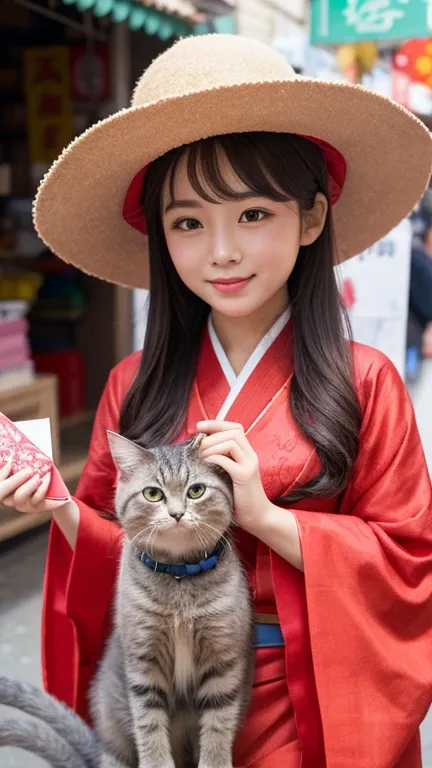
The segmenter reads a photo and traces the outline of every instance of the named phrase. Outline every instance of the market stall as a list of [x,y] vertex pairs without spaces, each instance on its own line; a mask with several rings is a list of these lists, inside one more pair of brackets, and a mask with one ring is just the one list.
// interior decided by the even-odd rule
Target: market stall
[[[0,410],[14,421],[50,416],[55,460],[72,493],[86,458],[95,410],[111,367],[133,350],[133,292],[84,275],[59,260],[37,237],[32,226],[32,200],[39,182],[50,165],[72,139],[96,121],[127,105],[138,74],[179,35],[194,34],[198,24],[204,32],[210,23],[232,7],[223,0],[203,0],[203,10],[188,0],[143,2],[136,0],[121,3],[111,0],[3,0],[0,9]],[[0,541],[46,521],[39,516],[24,516],[4,509],[0,511]]]

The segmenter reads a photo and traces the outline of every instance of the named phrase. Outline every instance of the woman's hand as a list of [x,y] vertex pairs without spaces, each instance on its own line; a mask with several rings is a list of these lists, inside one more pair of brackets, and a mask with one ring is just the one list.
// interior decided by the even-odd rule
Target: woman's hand
[[9,476],[12,462],[10,461],[0,469],[0,504],[5,506],[14,508],[19,512],[27,514],[30,513],[45,513],[54,511],[65,505],[66,501],[49,501],[45,498],[49,488],[51,477],[50,472],[42,478],[36,474],[30,468],[20,471],[13,475]]
[[22,470],[9,477],[11,466],[11,460],[5,466],[0,469],[0,505],[14,508],[19,512],[26,514],[36,513],[43,514],[52,512],[56,522],[72,549],[75,548],[78,533],[80,514],[78,506],[72,499],[55,501],[45,499],[50,485],[51,476],[50,472],[42,478],[30,469]]
[[200,452],[203,459],[224,469],[230,476],[233,482],[235,517],[237,524],[259,539],[297,569],[303,572],[304,566],[299,531],[294,513],[290,510],[283,509],[270,502],[265,493],[260,476],[258,457],[252,448],[240,424],[217,421],[199,421],[196,428],[205,434],[200,446]]
[[196,429],[206,434],[201,443],[200,452],[202,458],[210,463],[218,465],[230,475],[233,483],[233,487],[236,522],[242,527],[252,532],[258,522],[262,523],[269,502],[264,491],[260,475],[258,457],[249,442],[240,424],[220,421],[199,421]]

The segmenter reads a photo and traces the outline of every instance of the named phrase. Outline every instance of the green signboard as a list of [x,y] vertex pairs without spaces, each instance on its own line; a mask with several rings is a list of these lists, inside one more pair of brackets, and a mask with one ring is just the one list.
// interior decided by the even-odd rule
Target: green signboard
[[335,45],[362,41],[395,40],[429,37],[432,33],[432,0],[311,0],[312,19],[311,24],[311,43],[317,45]]

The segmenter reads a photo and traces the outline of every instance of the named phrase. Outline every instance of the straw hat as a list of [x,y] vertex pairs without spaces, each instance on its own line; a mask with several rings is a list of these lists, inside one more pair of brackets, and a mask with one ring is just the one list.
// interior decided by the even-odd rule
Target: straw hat
[[314,138],[323,149],[333,190],[334,222],[338,260],[344,260],[364,250],[387,233],[411,211],[429,181],[432,161],[432,143],[430,133],[419,120],[394,102],[361,87],[298,77],[283,57],[261,43],[236,36],[212,35],[183,39],[156,59],[138,82],[130,107],[94,125],[67,147],[40,184],[34,207],[34,222],[39,235],[56,255],[90,274],[126,286],[149,287],[146,224],[138,203],[144,167],[168,150],[210,136],[248,131],[288,132]]

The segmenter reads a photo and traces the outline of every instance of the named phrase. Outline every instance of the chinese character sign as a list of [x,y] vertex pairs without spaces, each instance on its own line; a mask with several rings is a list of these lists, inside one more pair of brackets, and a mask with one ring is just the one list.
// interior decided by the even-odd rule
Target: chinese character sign
[[432,0],[311,0],[312,16],[311,32],[312,44],[340,44],[356,42],[364,40],[395,39],[404,39],[429,36],[432,29]]
[[348,310],[355,340],[376,347],[385,353],[394,362],[403,378],[405,370],[406,338],[412,234],[411,223],[405,220],[380,241],[363,253],[349,260],[337,268],[343,300]]
[[70,90],[69,48],[57,46],[53,47],[30,48],[26,51],[25,66],[25,75],[28,121],[29,154],[31,163],[49,163],[55,160],[62,150],[73,139],[73,111]]
[[378,3],[377,0],[346,0],[346,6],[343,12],[346,25],[353,28],[359,35],[377,35],[389,33],[393,30],[396,22],[404,19],[409,0],[382,0]]

